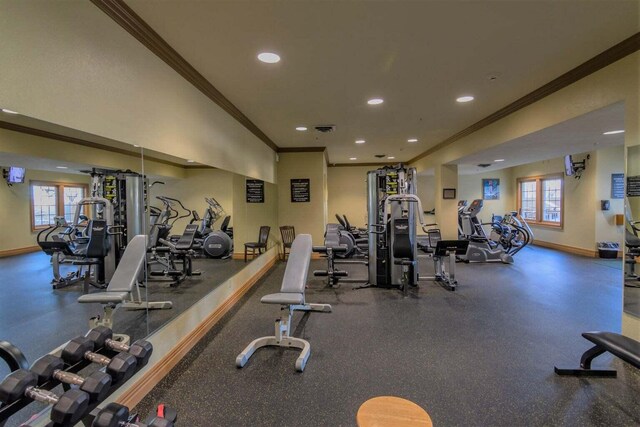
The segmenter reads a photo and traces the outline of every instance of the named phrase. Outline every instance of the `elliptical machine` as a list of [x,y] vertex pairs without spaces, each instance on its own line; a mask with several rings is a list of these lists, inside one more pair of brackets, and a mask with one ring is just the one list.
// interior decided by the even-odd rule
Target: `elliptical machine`
[[[202,254],[210,258],[228,259],[233,252],[232,229],[229,225],[232,216],[225,215],[225,211],[215,198],[204,197],[207,206],[204,215],[201,219],[194,209],[192,212],[193,217],[189,224],[197,224],[198,226],[195,237],[196,244],[201,250]],[[214,224],[221,218],[223,219],[219,230],[214,230]]]
[[483,226],[478,217],[483,206],[483,202],[480,198],[472,201],[470,205],[464,207],[459,210],[459,224],[460,238],[469,241],[469,244],[466,255],[458,257],[465,262],[501,262],[507,264],[513,264],[514,261],[512,255],[506,252],[500,244],[490,239],[485,232]]

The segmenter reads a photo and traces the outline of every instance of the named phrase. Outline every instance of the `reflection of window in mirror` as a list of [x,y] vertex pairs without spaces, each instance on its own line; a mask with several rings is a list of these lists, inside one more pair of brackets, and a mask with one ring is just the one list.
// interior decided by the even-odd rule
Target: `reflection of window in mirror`
[[[104,177],[120,171],[131,170],[133,174],[141,174],[140,150],[128,144],[101,139],[49,123],[47,128],[56,132],[43,136],[37,131],[42,122],[25,116],[18,116],[24,132],[0,129],[0,133],[6,143],[0,155],[0,164],[25,171],[22,180],[0,186],[0,217],[3,225],[0,229],[0,283],[11,283],[11,287],[0,287],[0,311],[3,315],[0,337],[16,346],[30,362],[55,349],[76,336],[87,334],[92,317],[105,315],[102,302],[81,303],[81,298],[105,293],[116,274],[127,248],[126,233],[133,229],[135,221],[128,221],[121,198],[126,197],[125,187],[110,189],[104,185],[98,186],[97,170]],[[114,332],[128,336],[134,340],[147,336],[145,311],[118,310],[113,317]],[[68,140],[66,133],[72,133],[75,139],[87,138],[79,145]],[[134,194],[129,207],[142,206],[143,202]],[[106,194],[107,190],[124,192],[112,198]],[[146,249],[143,244],[140,262],[144,263]],[[4,377],[6,365],[0,367],[0,377]],[[144,234],[142,225],[138,219],[140,233]],[[37,149],[45,144],[48,150]]]

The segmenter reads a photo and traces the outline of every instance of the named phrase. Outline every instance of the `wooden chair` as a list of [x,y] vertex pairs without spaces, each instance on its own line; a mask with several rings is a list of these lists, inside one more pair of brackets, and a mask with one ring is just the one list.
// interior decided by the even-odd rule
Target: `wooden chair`
[[244,261],[247,262],[248,249],[252,250],[251,254],[253,259],[256,255],[256,250],[258,251],[258,255],[262,254],[263,249],[266,250],[267,244],[268,239],[270,231],[270,226],[261,226],[259,233],[259,238],[257,242],[249,242],[245,243],[244,254]]
[[283,260],[287,260],[288,254],[287,250],[288,248],[290,253],[291,246],[295,238],[295,230],[293,226],[281,226],[280,229],[282,239],[283,251]]

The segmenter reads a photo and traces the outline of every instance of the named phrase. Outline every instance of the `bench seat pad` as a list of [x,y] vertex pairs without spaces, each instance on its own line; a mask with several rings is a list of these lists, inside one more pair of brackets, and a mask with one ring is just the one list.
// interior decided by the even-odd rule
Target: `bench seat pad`
[[626,362],[631,364],[637,368],[640,368],[640,342],[634,340],[634,339],[612,332],[586,332],[582,334],[582,336],[595,344],[604,348],[608,351]]
[[300,305],[304,304],[304,294],[300,293],[276,293],[267,295],[261,298],[261,302],[267,304],[274,304],[289,305],[291,304]]
[[126,300],[130,292],[99,292],[97,293],[83,295],[78,298],[78,302],[83,303],[99,303],[103,304],[110,303],[120,303]]

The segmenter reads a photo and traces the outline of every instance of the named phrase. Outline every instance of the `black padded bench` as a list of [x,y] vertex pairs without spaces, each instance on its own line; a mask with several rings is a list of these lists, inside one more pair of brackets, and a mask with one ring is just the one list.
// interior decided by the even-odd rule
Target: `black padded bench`
[[640,342],[628,337],[612,332],[584,332],[582,336],[596,345],[582,354],[580,362],[580,368],[574,369],[567,369],[555,367],[556,374],[561,375],[584,376],[616,377],[618,371],[609,369],[592,369],[591,364],[594,358],[608,352],[637,368],[640,369]]

